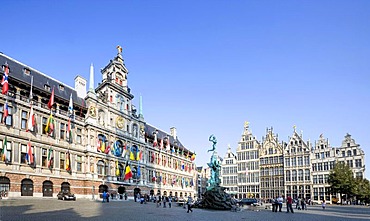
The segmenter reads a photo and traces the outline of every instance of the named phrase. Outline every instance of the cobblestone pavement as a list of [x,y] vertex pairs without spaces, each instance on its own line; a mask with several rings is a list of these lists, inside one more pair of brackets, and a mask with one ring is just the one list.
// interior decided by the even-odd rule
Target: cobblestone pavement
[[19,198],[14,199],[0,200],[0,221],[24,221],[28,220],[45,221],[54,221],[65,220],[72,221],[76,220],[107,221],[123,220],[138,221],[213,221],[241,221],[245,220],[252,221],[262,220],[273,221],[281,220],[286,221],[341,221],[370,220],[370,207],[362,206],[334,206],[328,205],[325,210],[318,206],[311,206],[307,210],[301,211],[295,210],[294,214],[285,212],[285,207],[282,212],[275,213],[262,207],[258,208],[242,208],[242,210],[237,212],[207,210],[194,208],[192,213],[186,213],[186,209],[176,205],[171,208],[156,207],[155,203],[142,204],[131,201],[112,201],[108,203],[103,203],[100,201],[93,201],[85,199],[77,199],[77,201],[62,201],[55,199],[49,199]]

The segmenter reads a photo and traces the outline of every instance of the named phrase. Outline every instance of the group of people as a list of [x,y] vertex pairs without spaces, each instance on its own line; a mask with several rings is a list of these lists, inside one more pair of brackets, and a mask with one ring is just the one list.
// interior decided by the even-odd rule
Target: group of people
[[[284,200],[282,196],[279,196],[274,199],[273,198],[272,205],[272,211],[274,212],[278,212],[276,211],[282,212],[282,208],[283,202]],[[294,213],[293,208],[293,200],[291,196],[289,194],[286,199],[286,205],[287,209],[286,213],[290,213],[288,212]],[[297,203],[298,205],[298,202]]]
[[163,209],[164,207],[165,209],[168,202],[168,207],[171,208],[172,206],[172,202],[173,200],[171,196],[167,197],[169,196],[162,196],[158,195],[158,197],[154,197],[154,202],[158,203],[157,204],[157,208],[158,207],[162,206],[160,205],[163,204]]

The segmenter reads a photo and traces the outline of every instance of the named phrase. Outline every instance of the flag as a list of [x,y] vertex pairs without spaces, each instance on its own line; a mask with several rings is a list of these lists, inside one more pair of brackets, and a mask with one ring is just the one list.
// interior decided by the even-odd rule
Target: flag
[[130,160],[136,160],[135,156],[136,154],[136,150],[134,145],[132,148],[131,146],[130,153]]
[[151,163],[154,163],[155,161],[155,154],[153,152],[151,158]]
[[170,137],[167,137],[166,150],[169,151],[170,151]]
[[27,124],[26,132],[30,131],[33,132],[34,128],[35,124],[36,126],[35,115],[33,110],[33,106],[31,102],[30,107],[31,105],[29,115],[28,117]]
[[70,159],[70,155],[69,150],[66,155],[65,169],[69,172],[71,171]]
[[159,145],[159,149],[163,149],[164,148],[163,143],[163,138],[162,138]]
[[130,166],[127,164],[125,171],[125,175],[124,180],[126,180],[132,178],[132,172]]
[[141,174],[140,167],[140,165],[138,165],[137,173],[137,177],[140,178]]
[[45,128],[45,132],[49,135],[53,133],[54,129],[54,120],[52,115],[51,113],[47,121],[47,123]]
[[4,106],[4,107],[3,120],[2,118],[4,125],[6,123],[6,119],[9,114],[9,107],[7,101]]
[[2,151],[1,156],[2,161],[6,162],[7,158],[6,160],[7,150],[7,138],[6,135],[3,141],[3,147]]
[[139,161],[142,159],[142,151],[138,151],[136,160]]
[[154,133],[153,147],[156,147],[157,145],[157,133]]
[[73,118],[73,104],[72,95],[71,93],[70,98],[68,110],[69,118]]
[[67,131],[69,138],[69,143],[73,143],[72,130],[71,119],[69,118],[68,122]]
[[31,144],[30,140],[27,145],[26,162],[27,160],[28,164],[32,164],[34,163],[34,159],[31,145]]
[[54,86],[53,88],[50,99],[47,105],[50,110],[54,104]]
[[51,169],[53,168],[53,150],[51,146],[49,149],[48,156],[47,160],[48,158],[48,168]]
[[119,177],[120,176],[120,172],[119,168],[118,159],[116,162],[116,176]]
[[104,153],[107,154],[110,152],[111,148],[109,144],[109,141],[107,141],[108,144],[105,149]]
[[97,137],[97,151],[101,151],[101,139],[100,141],[99,137]]
[[196,160],[195,159],[196,155],[197,154],[193,153],[190,159],[192,161]]
[[246,171],[245,172],[246,176],[248,176],[248,167],[246,167]]
[[100,149],[102,153],[104,153],[106,148],[106,141],[104,136],[103,139],[101,143]]
[[7,94],[7,93],[9,89],[8,78],[9,70],[8,65],[6,62],[5,65],[3,67],[4,74],[2,80],[1,85],[2,83],[2,94]]

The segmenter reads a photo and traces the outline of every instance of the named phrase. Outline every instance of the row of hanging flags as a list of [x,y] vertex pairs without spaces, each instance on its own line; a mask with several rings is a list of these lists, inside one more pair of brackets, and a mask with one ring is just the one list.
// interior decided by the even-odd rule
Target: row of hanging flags
[[156,173],[157,172],[153,171],[152,182],[156,182],[161,183],[164,185],[168,184],[169,182],[171,185],[172,186],[180,186],[180,184],[182,188],[190,186],[194,186],[194,182],[193,179],[179,176],[175,175],[174,174],[172,180],[170,175],[164,175],[163,177],[161,173],[157,174],[159,175],[157,179]]
[[[1,82],[2,88],[2,94],[4,94],[6,98],[4,109],[3,118],[1,119],[4,124],[6,123],[6,120],[9,114],[8,98],[9,84],[8,77],[9,79],[9,67],[7,61],[2,67],[3,73],[3,77]],[[33,109],[33,95],[32,91],[33,85],[33,76],[31,76],[31,87],[29,96],[30,106],[30,111],[28,115],[26,127],[26,132],[34,132],[36,129],[36,115]],[[52,109],[55,103],[54,96],[54,86],[47,106],[50,111],[50,115],[48,119],[46,124],[45,131],[48,135],[48,136],[52,134],[55,128],[54,120],[53,115]],[[74,118],[73,109],[73,104],[72,95],[71,93],[69,102],[68,113],[69,117],[67,131],[69,138],[69,143],[73,142],[72,130]],[[33,152],[31,143],[29,138],[27,146],[25,158],[25,162],[31,165],[34,165],[35,161],[34,162],[35,157]],[[5,137],[3,141],[3,148],[1,154],[1,160],[5,162],[9,161],[8,160],[7,151],[7,137]],[[48,154],[48,168],[53,169],[53,150],[51,146],[50,146]],[[71,172],[70,157],[69,149],[66,154],[65,169]]]

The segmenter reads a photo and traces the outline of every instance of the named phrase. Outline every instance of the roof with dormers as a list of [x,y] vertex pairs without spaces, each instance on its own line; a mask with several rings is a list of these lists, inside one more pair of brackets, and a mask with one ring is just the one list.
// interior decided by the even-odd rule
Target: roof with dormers
[[[11,85],[12,80],[21,82],[28,85],[31,85],[31,76],[33,76],[33,88],[37,88],[37,89],[45,92],[51,94],[51,91],[47,91],[44,86],[47,85],[51,88],[55,87],[54,92],[55,97],[66,100],[68,102],[72,93],[72,97],[74,105],[77,105],[82,107],[86,107],[86,103],[85,103],[83,98],[78,97],[75,89],[39,71],[16,60],[0,52],[0,64],[1,66],[7,63],[9,67],[9,84]],[[31,72],[28,74],[25,73],[25,69]],[[59,88],[60,84],[64,89],[62,90]],[[1,68],[1,75],[3,74],[3,70]]]

